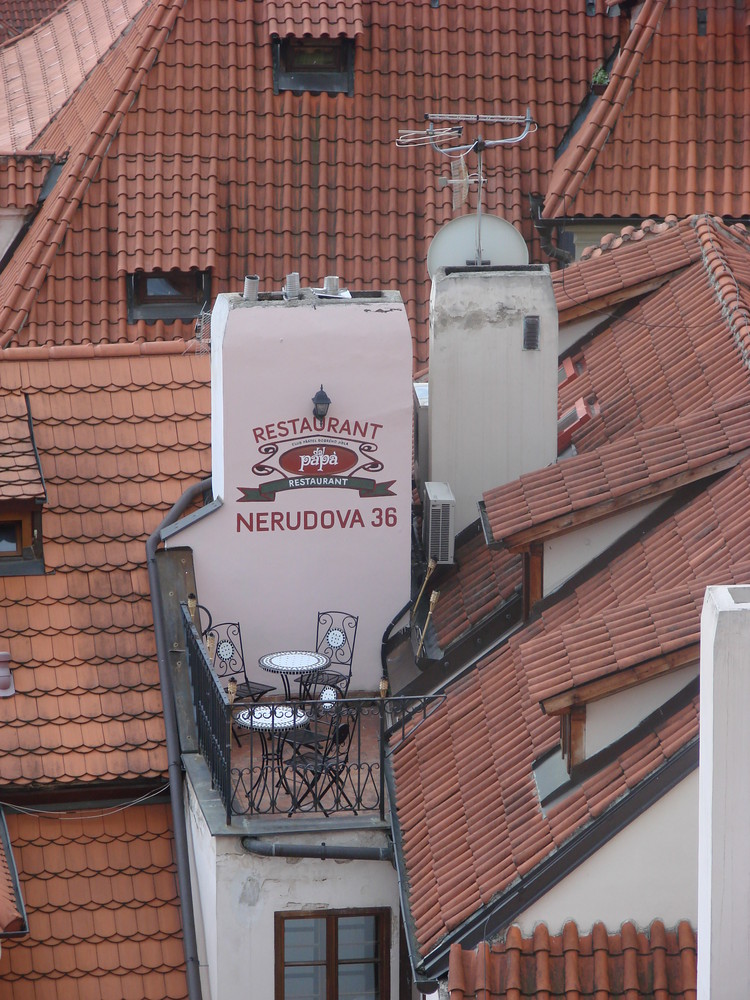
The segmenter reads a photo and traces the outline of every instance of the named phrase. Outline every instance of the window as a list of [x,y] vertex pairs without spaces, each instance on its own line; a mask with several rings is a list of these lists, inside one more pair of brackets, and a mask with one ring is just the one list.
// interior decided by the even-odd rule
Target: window
[[0,512],[0,576],[21,575],[36,575],[44,572],[42,557],[41,532],[41,507],[32,503],[18,501],[12,504],[5,504]]
[[275,1000],[388,1000],[390,993],[390,911],[386,909],[322,911],[275,915],[276,961]]
[[273,63],[274,93],[288,90],[301,91],[353,94],[354,68],[354,42],[345,38],[306,38],[273,39]]
[[193,270],[186,272],[172,270],[168,272],[149,272],[139,271],[127,277],[128,309],[128,322],[132,323],[141,319],[151,321],[158,319],[169,321],[180,319],[195,319],[208,304],[210,296],[210,275],[208,271]]

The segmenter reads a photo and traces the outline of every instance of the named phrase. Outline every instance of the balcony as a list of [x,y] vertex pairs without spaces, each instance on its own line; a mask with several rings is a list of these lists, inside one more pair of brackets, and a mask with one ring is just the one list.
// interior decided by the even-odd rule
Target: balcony
[[229,825],[235,816],[287,816],[292,823],[298,817],[313,814],[386,815],[385,762],[387,756],[423,722],[445,696],[410,697],[367,697],[338,699],[331,705],[319,700],[264,700],[260,703],[236,698],[231,703],[227,692],[211,667],[208,653],[185,604],[180,605],[200,751],[207,763],[213,787],[220,793]]

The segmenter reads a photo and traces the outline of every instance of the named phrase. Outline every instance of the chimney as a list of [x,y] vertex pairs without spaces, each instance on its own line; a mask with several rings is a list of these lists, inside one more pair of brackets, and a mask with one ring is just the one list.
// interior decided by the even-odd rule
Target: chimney
[[456,499],[455,528],[457,533],[477,518],[477,504],[484,492],[555,461],[557,453],[557,400],[558,332],[557,310],[547,265],[439,267],[433,277],[430,319],[430,346],[428,462],[429,479],[448,483]]
[[701,624],[700,684],[701,696],[699,795],[698,941],[698,1000],[727,1000],[746,996],[750,973],[750,949],[747,942],[750,925],[750,851],[747,844],[750,825],[750,726],[746,723],[750,701],[750,586],[716,586],[706,589]]

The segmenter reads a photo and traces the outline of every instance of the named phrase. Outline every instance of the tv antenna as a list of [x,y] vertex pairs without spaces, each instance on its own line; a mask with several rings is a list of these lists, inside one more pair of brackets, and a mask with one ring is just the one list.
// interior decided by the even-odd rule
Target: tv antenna
[[[420,130],[399,130],[395,145],[400,148],[428,145],[451,161],[451,178],[440,178],[440,187],[451,186],[453,190],[453,209],[457,209],[466,201],[470,184],[477,183],[476,242],[476,263],[481,264],[483,258],[481,236],[482,204],[482,190],[486,180],[483,170],[483,158],[485,151],[499,146],[517,144],[538,129],[528,107],[524,116],[490,115],[426,114],[427,128]],[[485,139],[480,135],[471,142],[462,144],[464,126],[480,126],[511,125],[517,128],[516,134],[500,139]],[[477,169],[475,173],[469,174],[466,164],[466,157],[471,153],[477,153]]]

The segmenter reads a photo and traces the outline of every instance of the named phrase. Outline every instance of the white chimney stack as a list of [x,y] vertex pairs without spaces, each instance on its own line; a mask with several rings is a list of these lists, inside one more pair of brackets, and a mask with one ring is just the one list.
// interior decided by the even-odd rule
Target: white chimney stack
[[747,717],[750,706],[750,586],[716,586],[706,589],[701,624],[700,687],[701,712],[700,731],[698,913],[698,1000],[745,1000],[750,980],[750,853],[748,833],[750,826],[750,728]]

